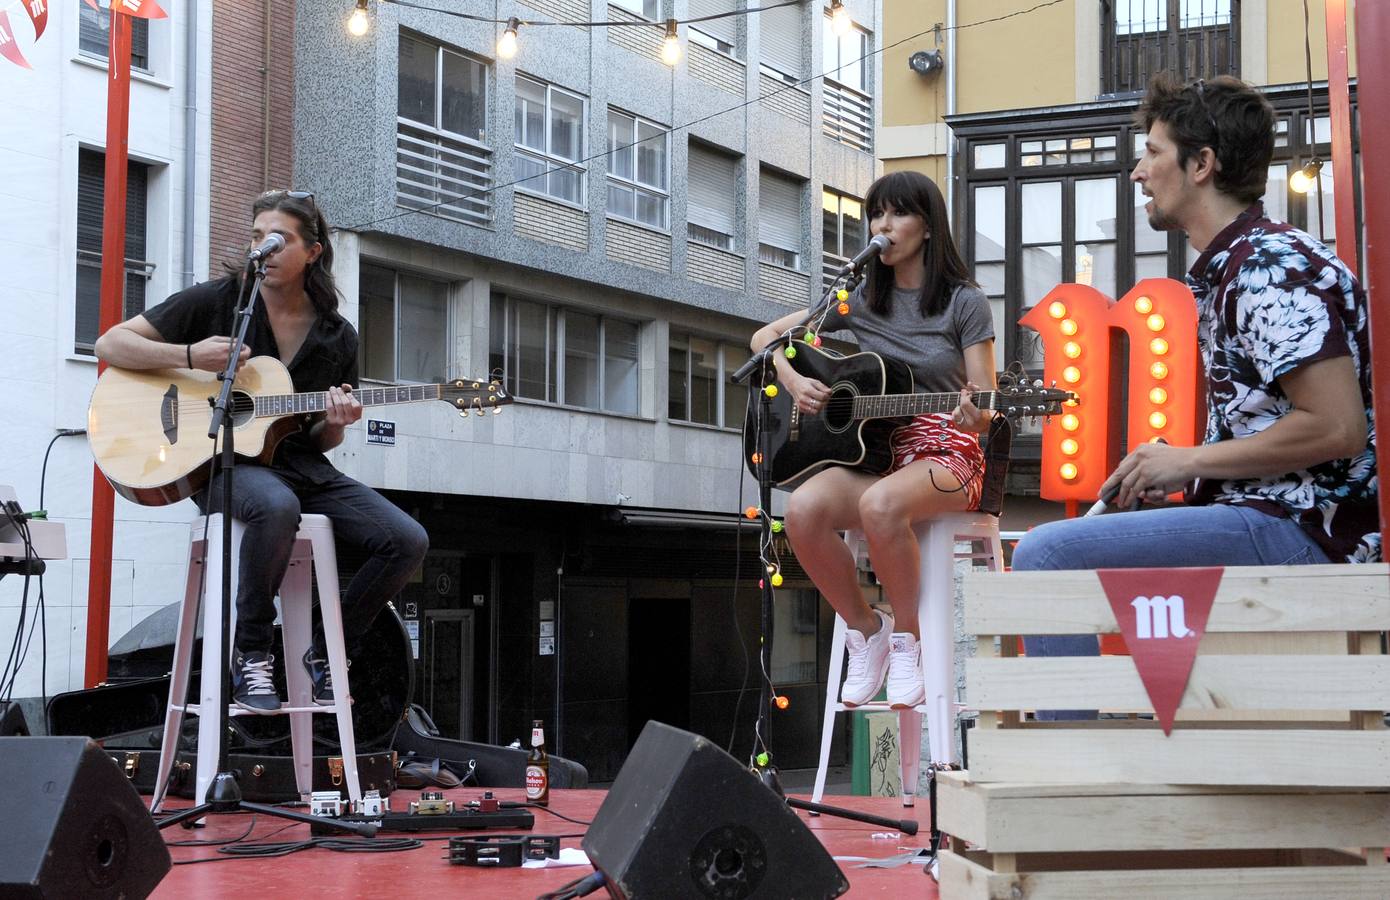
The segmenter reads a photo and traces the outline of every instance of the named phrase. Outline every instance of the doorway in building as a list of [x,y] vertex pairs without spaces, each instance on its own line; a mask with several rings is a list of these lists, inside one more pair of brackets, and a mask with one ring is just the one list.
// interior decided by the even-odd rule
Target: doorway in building
[[475,626],[473,609],[435,609],[424,611],[421,643],[422,677],[421,703],[443,736],[466,740],[472,740],[473,700],[473,653]]
[[687,597],[654,599],[634,598],[629,599],[628,646],[628,745],[634,744],[646,723],[653,719],[688,731],[690,726],[691,642],[691,600]]
[[423,707],[444,737],[465,740],[481,740],[488,732],[492,585],[493,558],[489,556],[470,556],[452,549],[431,550],[422,566],[420,580],[402,593],[408,625],[417,639],[418,676],[415,701]]

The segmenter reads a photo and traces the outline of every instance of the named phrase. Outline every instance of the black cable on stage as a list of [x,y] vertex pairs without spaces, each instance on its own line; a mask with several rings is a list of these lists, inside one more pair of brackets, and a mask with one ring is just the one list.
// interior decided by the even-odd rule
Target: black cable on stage
[[542,811],[565,821],[578,825],[589,826],[593,822],[573,818],[553,810],[546,806],[533,802],[528,801],[518,803],[508,802],[504,802],[500,804],[502,808],[528,808]]
[[554,891],[539,895],[538,900],[569,900],[584,896],[596,890],[604,884],[606,879],[602,872],[596,871],[583,877],[570,882]]
[[[250,823],[245,831],[236,838],[213,840],[165,841],[166,847],[224,846],[241,842],[250,836],[257,823],[257,814],[252,814]],[[269,837],[283,829],[283,828],[261,838]]]
[[185,865],[241,859],[262,859],[285,856],[300,851],[318,848],[336,852],[373,853],[404,852],[425,847],[424,841],[413,838],[396,838],[392,839],[370,838],[319,837],[305,840],[270,843],[244,843],[221,847],[218,852],[223,855],[190,860],[176,861],[174,865]]

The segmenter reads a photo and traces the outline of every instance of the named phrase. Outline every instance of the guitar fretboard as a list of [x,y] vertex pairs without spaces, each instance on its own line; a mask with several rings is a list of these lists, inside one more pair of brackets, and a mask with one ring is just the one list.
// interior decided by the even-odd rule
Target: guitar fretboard
[[[321,412],[326,409],[328,393],[324,391],[292,394],[260,395],[254,398],[256,416],[278,416]],[[441,399],[441,384],[422,384],[353,389],[353,393],[364,407]]]
[[[869,418],[893,418],[935,413],[947,413],[953,411],[959,402],[959,392],[924,394],[902,394],[871,396],[859,396],[854,399],[853,414],[854,419]],[[994,410],[998,391],[980,391],[973,394],[975,405],[981,410]]]

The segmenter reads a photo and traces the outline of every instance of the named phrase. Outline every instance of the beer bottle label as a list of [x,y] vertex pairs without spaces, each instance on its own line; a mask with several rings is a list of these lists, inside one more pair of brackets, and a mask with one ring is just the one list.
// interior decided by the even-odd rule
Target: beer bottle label
[[547,785],[547,774],[537,765],[528,765],[525,774],[527,800],[537,800],[545,793]]

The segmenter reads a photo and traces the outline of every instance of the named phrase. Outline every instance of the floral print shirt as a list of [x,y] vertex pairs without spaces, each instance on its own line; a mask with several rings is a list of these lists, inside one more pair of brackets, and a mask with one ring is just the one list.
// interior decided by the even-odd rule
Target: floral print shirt
[[1357,372],[1369,434],[1365,450],[1353,458],[1334,460],[1278,476],[1242,479],[1199,479],[1188,497],[1190,502],[1243,504],[1298,521],[1334,562],[1373,562],[1381,559],[1367,305],[1364,291],[1348,268],[1327,247],[1304,232],[1265,217],[1262,203],[1256,202],[1219,233],[1189,271],[1187,280],[1197,301],[1199,345],[1207,373],[1207,443],[1250,437],[1269,427],[1294,408],[1276,380],[1286,373],[1318,360],[1350,355]]

